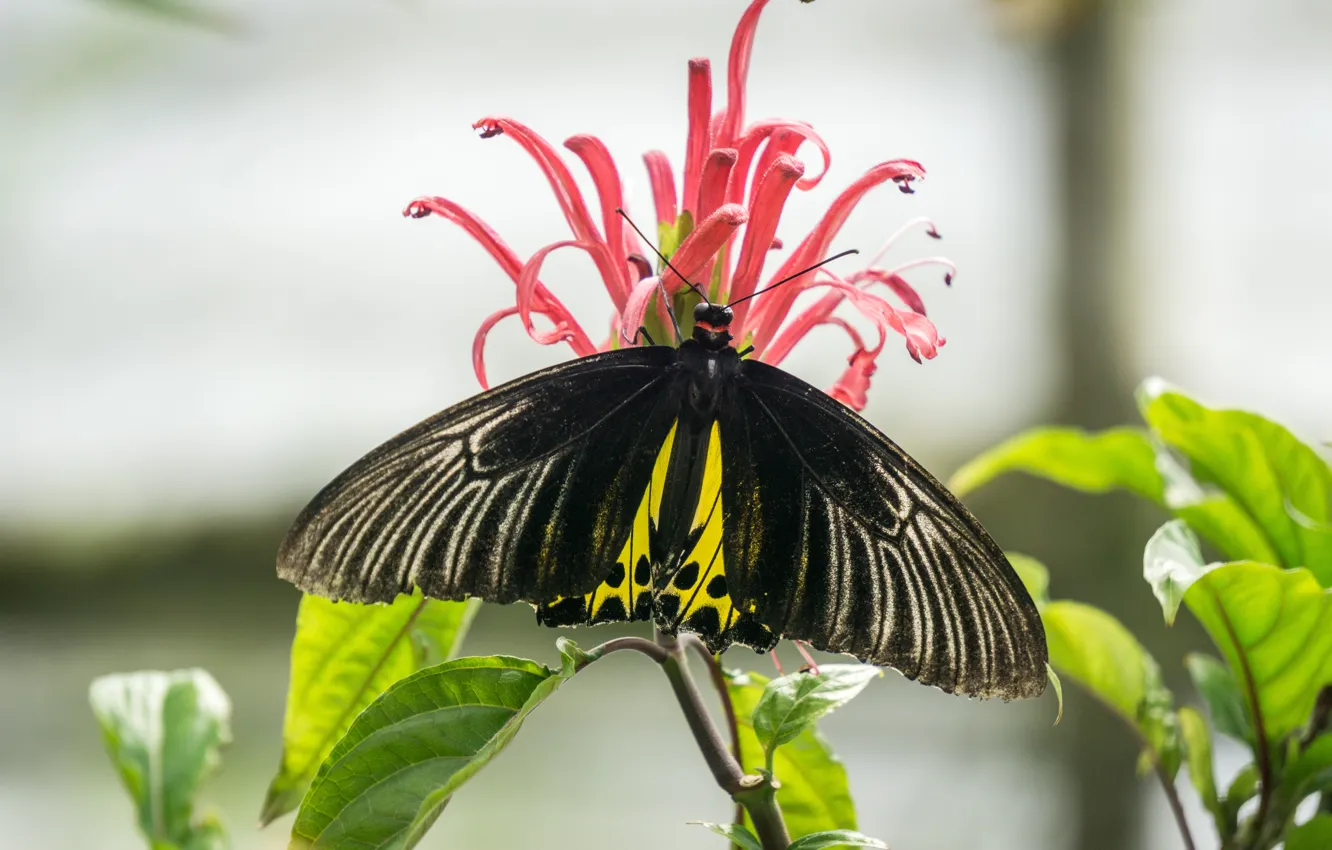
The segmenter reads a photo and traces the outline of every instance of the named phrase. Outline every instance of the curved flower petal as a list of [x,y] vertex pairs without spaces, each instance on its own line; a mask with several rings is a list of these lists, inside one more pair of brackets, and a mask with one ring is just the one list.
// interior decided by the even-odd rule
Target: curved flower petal
[[[669,268],[662,275],[667,291],[673,294],[685,288],[704,268],[708,268],[720,249],[748,219],[748,215],[742,206],[735,204],[725,204],[695,228],[683,242],[672,258],[672,265],[680,274]],[[689,279],[683,280],[678,275],[685,275]]]
[[785,356],[796,342],[813,328],[827,320],[827,310],[833,294],[840,294],[877,327],[882,339],[889,328],[905,338],[908,354],[919,363],[926,359],[933,359],[946,341],[927,317],[910,311],[897,309],[881,297],[868,292],[821,268],[821,278],[810,282],[792,281],[792,286],[802,291],[823,288],[834,290],[791,322],[776,341],[766,349],[758,349],[764,361],[775,365]]
[[[814,304],[795,316],[790,322],[784,324],[779,332],[765,348],[756,350],[757,355],[764,361],[772,365],[779,365],[790,352],[794,345],[814,328],[821,324],[831,320],[833,311],[846,299],[841,291],[834,291],[825,294]],[[745,338],[743,330],[738,338]]]
[[576,238],[582,241],[595,241],[601,238],[591,218],[581,192],[564,162],[552,145],[524,124],[503,116],[486,116],[475,122],[472,127],[482,130],[483,139],[502,134],[514,139],[537,163],[545,175]]
[[[446,198],[422,196],[410,202],[403,211],[404,217],[423,218],[433,213],[460,226],[487,251],[516,285],[522,272],[523,262],[492,228],[468,210]],[[540,313],[563,308],[555,306],[560,304],[543,284],[537,283],[532,294],[532,308]]]
[[904,311],[895,311],[902,325],[900,332],[904,335],[908,352],[917,363],[921,363],[923,359],[933,359],[938,354],[938,348],[945,345],[946,339],[938,335],[937,330],[931,321],[921,314]]
[[578,356],[585,356],[597,350],[568,309],[552,296],[552,307],[544,312],[556,326],[550,331],[538,331],[532,321],[532,296],[541,267],[547,255],[556,250],[568,247],[580,248],[595,258],[598,245],[574,240],[565,240],[548,245],[538,250],[524,266],[518,280],[517,305],[518,312],[530,337],[540,344],[547,345],[561,341],[568,341]]
[[479,383],[483,390],[490,390],[484,363],[484,349],[487,336],[496,324],[502,320],[518,314],[520,310],[515,306],[510,306],[502,309],[490,315],[483,321],[474,338],[472,349],[472,360],[474,371]]
[[[739,256],[732,278],[730,292],[722,292],[722,299],[730,302],[745,298],[753,293],[766,256],[771,246],[783,208],[790,193],[804,171],[804,165],[792,156],[784,155],[777,159],[757,183],[753,201],[750,206],[750,220],[743,239]],[[735,324],[743,327],[744,316],[753,301],[745,301],[735,306]]]
[[674,225],[677,218],[677,198],[674,177],[666,154],[658,149],[644,153],[643,159],[648,171],[658,224]]
[[[922,178],[926,172],[920,164],[909,160],[893,160],[875,166],[840,194],[833,202],[817,226],[795,248],[771,279],[780,280],[817,262],[825,256],[829,246],[856,205],[870,189],[890,180],[900,183]],[[764,295],[753,308],[747,323],[752,332],[755,348],[761,352],[772,338],[802,287],[797,285],[780,287]]]
[[637,329],[643,325],[645,313],[648,305],[660,290],[661,284],[660,278],[653,276],[638,281],[632,288],[619,323],[619,328],[624,337],[632,338]]
[[705,58],[696,58],[689,61],[688,112],[688,130],[683,178],[683,205],[697,220],[705,216],[700,215],[699,196],[700,179],[711,144],[710,130],[712,87],[710,61]]
[[554,147],[542,137],[520,122],[501,116],[486,116],[474,123],[473,127],[481,130],[483,139],[502,134],[513,138],[537,163],[547,178],[565,217],[576,239],[581,242],[599,245],[601,250],[590,252],[608,290],[622,289],[627,282],[623,265],[616,262],[591,217],[581,192],[564,162]]
[[[577,155],[587,168],[597,190],[601,208],[606,245],[611,248],[624,244],[624,221],[617,211],[624,206],[621,181],[613,159],[605,145],[595,136],[579,134],[565,140],[565,147]],[[626,269],[613,286],[607,280],[607,287],[617,310],[623,309],[631,280]]]
[[[804,122],[784,119],[765,119],[750,126],[734,145],[739,154],[738,169],[734,172],[736,176],[728,190],[728,199],[738,201],[743,197],[745,182],[751,171],[751,165],[763,145],[763,154],[758,168],[753,169],[754,173],[760,173],[773,160],[784,153],[794,154],[803,141],[810,141],[817,146],[822,157],[822,169],[815,175],[804,177],[797,186],[804,192],[817,185],[830,167],[830,151],[826,143],[813,127]],[[778,144],[773,145],[774,138]]]
[[848,361],[848,367],[834,384],[827,392],[832,397],[858,412],[863,410],[867,403],[867,394],[870,384],[870,379],[877,370],[876,360],[879,352],[878,348],[872,351],[861,348],[852,354]]
[[922,300],[914,288],[899,274],[881,269],[869,268],[854,273],[847,279],[852,283],[880,283],[888,286],[903,302],[910,310],[921,315],[926,315],[926,309]]
[[728,60],[727,85],[727,106],[717,132],[714,137],[718,145],[732,146],[738,136],[743,125],[745,105],[745,88],[755,33],[759,17],[768,0],[754,0],[742,15],[734,34]]

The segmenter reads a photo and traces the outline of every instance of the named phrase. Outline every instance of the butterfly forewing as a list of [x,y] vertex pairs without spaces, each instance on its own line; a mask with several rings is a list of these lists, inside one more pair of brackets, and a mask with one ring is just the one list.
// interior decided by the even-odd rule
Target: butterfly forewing
[[366,455],[320,492],[295,521],[279,552],[278,573],[304,590],[337,599],[387,601],[416,585],[428,596],[450,600],[474,596],[497,602],[524,600],[536,603],[586,594],[604,580],[624,548],[661,447],[677,415],[672,368],[678,359],[672,349],[645,347],[608,352],[542,370],[461,403],[415,426]]
[[746,361],[719,413],[724,462],[722,498],[728,533],[725,555],[731,592],[741,605],[753,604],[759,621],[783,637],[803,639],[824,650],[846,652],[873,663],[893,666],[907,676],[952,692],[1012,698],[1040,694],[1046,682],[1046,644],[1037,609],[998,547],[972,516],[946,489],[885,436],[823,392],[767,364]]

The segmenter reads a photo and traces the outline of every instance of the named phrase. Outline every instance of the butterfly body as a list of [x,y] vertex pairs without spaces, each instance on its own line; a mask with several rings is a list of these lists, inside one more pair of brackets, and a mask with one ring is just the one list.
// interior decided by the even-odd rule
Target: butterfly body
[[1039,614],[999,548],[960,502],[886,437],[825,393],[775,367],[742,357],[731,345],[729,308],[700,304],[692,336],[678,347],[650,345],[610,351],[551,367],[476,396],[421,423],[368,454],[322,490],[295,521],[279,553],[278,573],[311,593],[365,602],[387,600],[418,585],[428,597],[530,602],[547,626],[648,619],[668,633],[694,631],[716,652],[738,642],[764,652],[785,636],[899,669],[905,675],[952,692],[1008,698],[1038,694],[1045,685],[1046,646]]

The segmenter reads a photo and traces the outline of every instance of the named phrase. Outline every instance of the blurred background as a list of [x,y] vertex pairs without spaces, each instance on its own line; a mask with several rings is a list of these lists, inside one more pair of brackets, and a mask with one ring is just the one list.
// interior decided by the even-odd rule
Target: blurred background
[[[541,174],[511,140],[478,141],[469,125],[484,114],[512,114],[555,142],[580,131],[600,135],[618,159],[636,219],[653,219],[641,151],[661,147],[682,164],[688,57],[710,56],[719,75],[744,0],[477,2],[446,0],[10,0],[0,5],[0,709],[0,846],[132,849],[142,845],[87,706],[86,684],[102,672],[201,665],[211,669],[235,701],[235,742],[205,799],[223,810],[239,849],[284,847],[289,818],[260,833],[251,828],[277,758],[296,591],[273,576],[275,546],[297,509],[338,470],[398,430],[477,391],[468,354],[481,318],[512,302],[512,285],[477,246],[446,222],[402,220],[399,209],[416,194],[443,194],[478,212],[524,256],[567,232]],[[1322,0],[990,0],[772,0],[758,27],[747,114],[809,120],[832,145],[833,168],[821,187],[790,202],[779,235],[794,245],[838,191],[876,161],[903,156],[923,161],[931,175],[911,197],[881,189],[858,208],[835,247],[873,248],[909,217],[933,216],[945,240],[907,237],[898,258],[946,252],[961,268],[951,290],[930,270],[914,278],[948,345],[937,360],[917,367],[893,341],[881,361],[865,414],[943,478],[968,456],[1032,423],[1100,426],[1133,421],[1132,387],[1158,374],[1213,404],[1260,409],[1309,439],[1332,439],[1332,290],[1324,273],[1332,207],[1332,7]],[[1088,699],[1070,693],[1064,724],[1052,729],[1053,697],[1030,704],[972,703],[889,676],[825,724],[850,773],[864,830],[903,850],[958,848],[1176,848],[1180,841],[1157,786],[1134,778],[1131,734]],[[685,820],[729,817],[660,675],[639,661],[613,656],[541,708],[515,745],[457,798],[423,847],[666,847],[717,844]],[[1046,560],[1056,595],[1098,603],[1133,626],[1183,694],[1181,652],[1206,645],[1188,622],[1167,633],[1140,573],[1141,547],[1159,518],[1124,497],[1075,496],[1032,481],[1002,480],[971,502],[1002,545]],[[552,659],[554,633],[536,628],[528,608],[487,608],[467,649]],[[604,327],[610,308],[590,263],[570,252],[554,254],[543,277],[588,327]],[[491,336],[489,371],[496,382],[568,356],[566,348],[538,348],[511,322]],[[809,338],[784,365],[828,387],[850,351],[833,331]],[[1212,829],[1185,789],[1195,832],[1206,846]],[[737,648],[725,660],[769,672],[769,662]],[[1219,771],[1234,772],[1239,754],[1221,750]]]

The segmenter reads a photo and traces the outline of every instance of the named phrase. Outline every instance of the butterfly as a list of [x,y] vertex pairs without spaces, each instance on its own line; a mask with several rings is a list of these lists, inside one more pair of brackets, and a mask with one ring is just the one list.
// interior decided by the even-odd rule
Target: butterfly
[[417,587],[429,598],[531,603],[541,624],[556,626],[649,620],[666,633],[695,632],[714,653],[738,643],[764,653],[785,637],[896,669],[907,677],[952,692],[1009,699],[1039,695],[1046,684],[1047,643],[1037,608],[1001,550],[968,510],[901,448],[846,406],[796,376],[740,353],[731,343],[732,307],[703,301],[695,307],[692,337],[675,346],[647,344],[597,353],[532,373],[445,409],[371,451],[326,486],[298,516],[278,551],[278,574],[308,593],[357,602],[386,602]]

